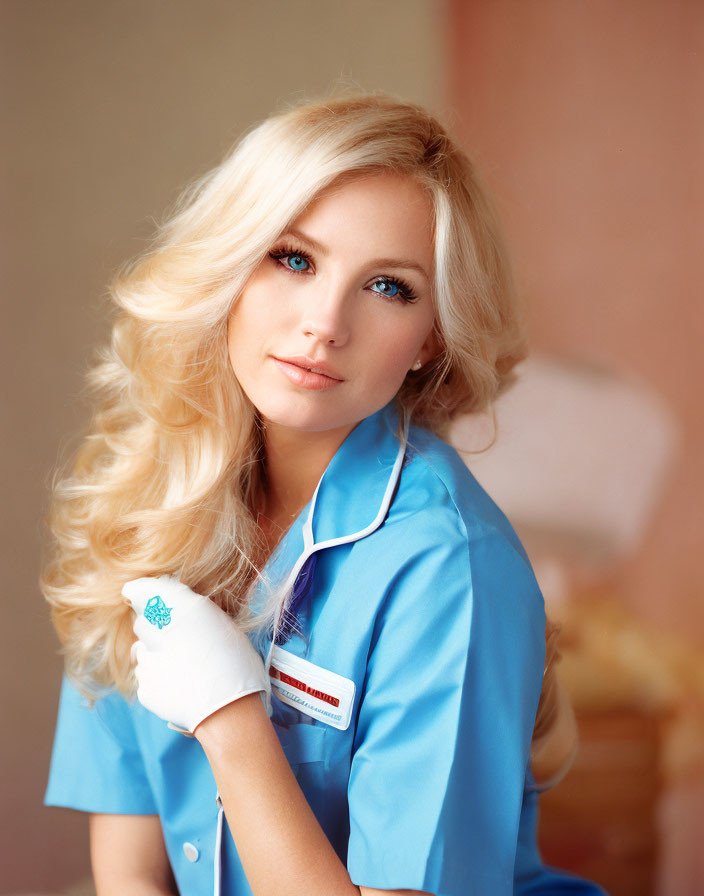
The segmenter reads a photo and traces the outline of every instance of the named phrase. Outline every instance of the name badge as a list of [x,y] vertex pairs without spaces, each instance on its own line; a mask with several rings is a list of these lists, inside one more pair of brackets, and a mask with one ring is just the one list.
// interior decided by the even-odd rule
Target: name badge
[[356,687],[353,681],[314,664],[307,660],[290,653],[275,645],[272,651],[269,669],[269,673],[272,691],[281,701],[316,719],[341,730],[347,729],[350,723]]

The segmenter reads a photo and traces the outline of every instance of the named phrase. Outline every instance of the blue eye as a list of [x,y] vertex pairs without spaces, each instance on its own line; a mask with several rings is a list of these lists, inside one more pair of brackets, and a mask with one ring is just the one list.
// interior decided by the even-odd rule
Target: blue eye
[[382,277],[374,282],[373,287],[379,286],[380,284],[386,288],[382,291],[379,290],[380,294],[388,298],[392,298],[398,295],[400,291],[399,286],[395,283]]
[[[400,299],[406,303],[411,303],[416,301],[418,297],[414,292],[411,286],[403,280],[395,277],[379,277],[374,282],[371,287],[373,291],[387,299]],[[375,289],[373,288],[381,285],[384,289]]]
[[[304,250],[288,243],[269,252],[269,257],[290,273],[312,273],[313,261],[310,255]],[[417,301],[418,297],[410,285],[405,280],[390,276],[382,276],[376,278],[369,288],[385,299],[409,304]]]
[[294,270],[305,270],[307,265],[309,264],[307,260],[300,255],[290,255],[286,257],[290,260],[289,261],[290,267]]
[[278,262],[287,270],[291,272],[305,272],[311,267],[311,258],[307,253],[299,249],[284,247],[283,248],[269,252],[269,256]]

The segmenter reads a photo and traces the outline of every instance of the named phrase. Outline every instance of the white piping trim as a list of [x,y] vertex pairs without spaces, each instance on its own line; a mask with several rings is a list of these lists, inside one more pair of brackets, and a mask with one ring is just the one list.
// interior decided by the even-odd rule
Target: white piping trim
[[216,802],[219,808],[218,811],[217,826],[214,859],[214,896],[220,896],[221,892],[221,876],[222,854],[222,838],[224,810],[218,791],[216,797]]

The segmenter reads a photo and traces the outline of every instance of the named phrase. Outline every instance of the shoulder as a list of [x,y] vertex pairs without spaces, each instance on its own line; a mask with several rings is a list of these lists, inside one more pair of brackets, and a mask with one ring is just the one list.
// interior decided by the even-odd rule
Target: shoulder
[[430,532],[442,527],[442,537],[446,538],[450,531],[455,531],[457,539],[468,545],[483,539],[505,542],[529,568],[530,564],[524,548],[506,515],[480,484],[454,448],[425,428],[411,425],[408,438],[408,445],[397,494],[392,505],[389,521],[396,524],[408,519],[406,525],[411,528],[424,527]]
[[411,426],[406,457],[386,522],[369,538],[362,539],[357,545],[354,567],[355,585],[372,600],[377,599],[383,615],[394,607],[411,617],[453,620],[468,633],[470,620],[475,627],[491,619],[510,628],[509,618],[519,618],[539,637],[544,629],[544,601],[526,553],[509,520],[468,469],[455,449],[425,429]]

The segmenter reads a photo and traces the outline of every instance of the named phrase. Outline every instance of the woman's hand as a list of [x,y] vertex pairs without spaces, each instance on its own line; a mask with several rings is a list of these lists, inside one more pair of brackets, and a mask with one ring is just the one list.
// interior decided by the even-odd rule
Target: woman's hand
[[207,598],[195,593],[173,576],[140,577],[124,584],[122,593],[136,613],[133,629],[137,637],[132,653],[138,685],[137,697],[143,705],[175,727],[191,734],[202,720],[240,697],[262,690],[267,711],[270,705],[270,682],[262,660],[247,636],[228,615]]

